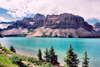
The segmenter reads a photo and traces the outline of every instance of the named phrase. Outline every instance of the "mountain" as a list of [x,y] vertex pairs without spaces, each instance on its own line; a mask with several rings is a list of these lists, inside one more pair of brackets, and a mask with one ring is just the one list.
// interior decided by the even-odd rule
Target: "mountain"
[[[55,15],[48,15],[45,20],[45,24],[44,27],[46,27],[54,29],[61,28],[61,29],[72,28],[77,29],[81,27],[87,30],[92,30],[93,29],[91,25],[90,26],[87,22],[86,23],[82,17],[73,15],[72,14],[64,13],[65,14]],[[52,25],[51,26],[51,24],[52,24]]]
[[100,23],[98,22],[94,24],[93,27],[96,32],[100,34]]
[[[40,14],[37,14],[32,18],[30,17],[30,18],[27,18],[25,17],[23,20],[17,20],[16,23],[12,24],[12,25],[8,26],[7,30],[9,30],[9,29],[17,28],[18,29],[18,28],[36,29],[38,26],[41,26],[41,23],[38,22],[41,21],[41,19],[43,19],[45,16]],[[39,20],[40,19],[40,20]]]
[[[32,30],[31,29],[33,30],[41,26],[44,26],[42,25],[44,24],[39,22],[42,21],[43,17],[43,15],[37,14],[32,18],[33,17],[28,18],[26,17],[21,20],[18,20],[14,23],[6,28],[6,29],[1,32],[1,34],[5,35],[3,36],[7,36],[12,35],[10,36],[16,35],[14,36],[22,34],[27,34],[28,30]],[[39,16],[40,20],[37,21],[36,18],[37,20]],[[34,17],[35,17],[35,18],[34,19]]]
[[3,29],[0,29],[0,31],[3,31]]
[[95,31],[94,30],[92,26],[87,23],[84,19],[85,18],[80,17],[80,16],[67,13],[62,13],[64,14],[56,15],[47,15],[45,18],[45,16],[40,14],[36,14],[33,18],[24,18],[23,20],[19,20],[17,21],[13,24],[9,26],[8,27],[7,29],[2,31],[1,34],[5,35],[3,36],[16,35],[25,35],[27,37],[77,37],[75,38],[84,37],[100,37],[100,35]]
[[41,14],[38,13],[32,18],[37,21],[37,20],[41,20],[41,19],[45,18],[45,16]]
[[94,24],[93,27],[94,29],[99,28],[100,28],[100,23],[98,22]]

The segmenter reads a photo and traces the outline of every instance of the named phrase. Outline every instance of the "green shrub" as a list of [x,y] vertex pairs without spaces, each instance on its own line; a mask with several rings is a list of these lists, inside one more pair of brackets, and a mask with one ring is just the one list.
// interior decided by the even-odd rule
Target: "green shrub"
[[44,64],[43,62],[41,67],[45,67],[45,62]]
[[0,49],[2,49],[2,46],[0,46]]
[[0,54],[4,54],[1,50],[0,53]]
[[20,64],[22,63],[21,60],[22,62],[22,57],[15,55],[10,58],[10,60],[13,62],[11,63]]
[[35,63],[39,61],[38,59],[31,57],[29,57],[26,59],[30,62]]
[[2,50],[8,53],[9,54],[13,54],[13,52],[12,52],[8,49],[6,47],[2,47]]
[[5,47],[2,47],[2,50],[6,52],[7,51],[9,50]]
[[65,67],[69,67],[66,63],[64,66]]
[[23,56],[21,56],[23,61],[26,61],[27,57],[22,55]]
[[40,67],[57,67],[50,64],[52,63],[48,63],[46,64],[42,64],[42,66]]
[[23,63],[23,67],[30,67],[28,65]]
[[0,67],[17,67],[19,66],[15,64],[14,65],[10,59],[9,61],[9,58],[4,55],[0,55]]
[[34,63],[34,65],[42,65],[42,61],[40,61],[37,59],[32,57],[28,57],[27,60],[29,62]]
[[21,56],[15,55],[13,56],[9,59],[13,62],[12,63],[20,65],[18,66],[20,67],[28,67],[28,65],[23,63],[22,62],[23,58]]
[[10,51],[11,51],[15,53],[16,53],[16,51],[12,45],[9,47]]

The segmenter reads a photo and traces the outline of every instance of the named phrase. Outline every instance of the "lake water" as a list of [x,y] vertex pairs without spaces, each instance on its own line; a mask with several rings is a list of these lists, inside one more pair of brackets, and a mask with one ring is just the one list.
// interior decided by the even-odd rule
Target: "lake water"
[[100,38],[34,38],[18,37],[7,37],[3,38],[0,38],[0,43],[1,41],[2,46],[6,46],[8,49],[10,45],[13,45],[16,50],[18,54],[30,56],[36,56],[39,48],[42,50],[42,55],[44,55],[44,52],[47,46],[48,49],[52,48],[50,47],[53,46],[55,51],[55,54],[58,55],[58,60],[61,64],[61,65],[65,64],[63,60],[66,55],[66,53],[65,53],[69,47],[70,44],[72,44],[73,49],[74,47],[74,51],[77,55],[78,53],[78,58],[80,59],[80,63],[79,67],[81,67],[82,62],[82,60],[83,62],[82,57],[84,57],[84,53],[87,49],[88,57],[90,58],[89,62],[90,60],[89,65],[91,67],[100,67]]

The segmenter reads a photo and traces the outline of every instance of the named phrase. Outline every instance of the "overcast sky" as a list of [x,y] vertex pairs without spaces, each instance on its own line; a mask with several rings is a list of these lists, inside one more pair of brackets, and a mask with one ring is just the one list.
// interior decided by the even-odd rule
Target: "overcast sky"
[[55,14],[66,13],[70,13],[84,17],[84,19],[90,23],[90,24],[94,24],[95,22],[99,22],[100,18],[100,0],[0,0],[0,21],[14,21],[18,19],[20,20],[24,17],[33,17],[34,15],[34,14],[38,13],[46,15],[49,14]]

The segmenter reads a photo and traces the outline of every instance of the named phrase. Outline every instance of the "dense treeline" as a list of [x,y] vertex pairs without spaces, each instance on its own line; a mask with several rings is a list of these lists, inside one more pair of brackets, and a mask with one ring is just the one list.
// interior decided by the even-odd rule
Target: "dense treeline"
[[55,52],[53,47],[53,45],[49,51],[48,52],[48,48],[46,48],[46,50],[44,52],[45,55],[44,56],[45,59],[43,61],[41,49],[38,50],[38,54],[37,54],[39,61],[46,62],[47,63],[51,63],[53,65],[57,64],[56,65],[58,64],[59,66],[58,59],[57,55],[55,55]]
[[[52,65],[59,64],[58,60],[57,62],[58,58],[56,54],[55,56],[55,52],[53,47],[53,45],[49,51],[48,52],[48,48],[46,48],[46,50],[44,52],[45,56],[44,54],[44,60],[43,61],[42,55],[41,49],[38,50],[38,54],[37,55],[39,60],[46,62],[47,63],[49,63],[49,61]],[[66,67],[78,67],[80,61],[79,60],[78,58],[77,60],[78,56],[75,52],[74,54],[73,49],[71,43],[70,46],[66,53],[66,57],[64,58],[64,62],[67,63],[63,66]],[[89,63],[88,59],[89,60],[87,53],[87,51],[86,51],[83,58],[82,67],[89,67],[89,64],[87,63]]]

